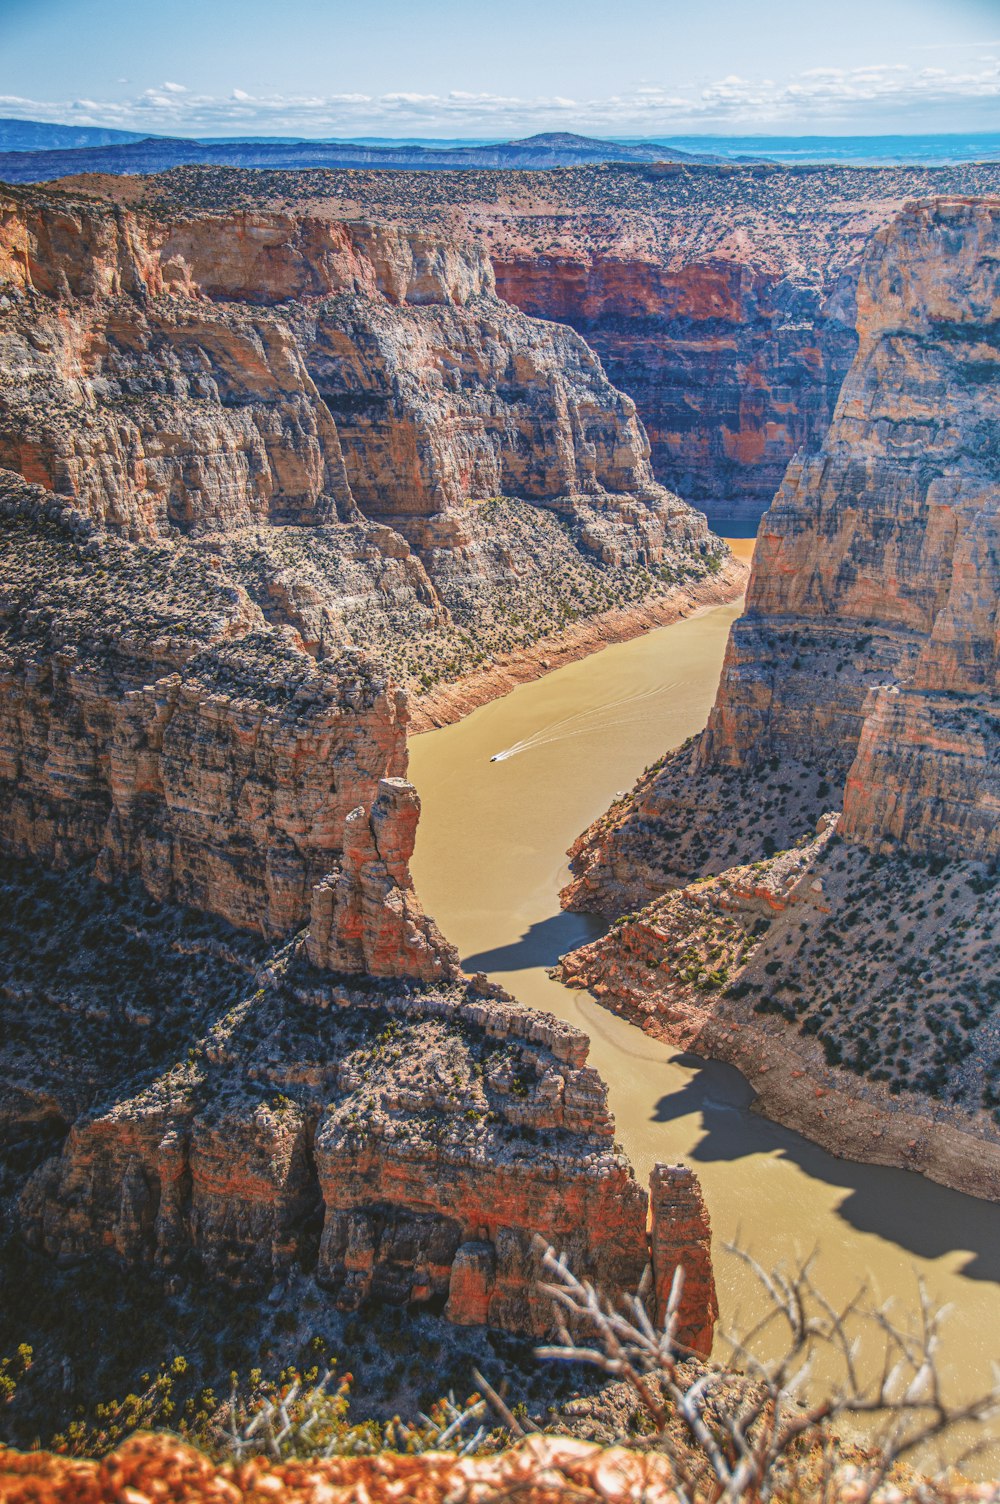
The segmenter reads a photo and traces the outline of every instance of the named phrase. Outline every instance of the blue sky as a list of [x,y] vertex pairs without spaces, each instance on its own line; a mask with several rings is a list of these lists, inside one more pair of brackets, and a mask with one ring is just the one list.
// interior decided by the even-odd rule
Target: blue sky
[[0,0],[0,114],[186,135],[231,134],[506,136],[560,128],[608,136],[705,132],[851,133],[1000,129],[1000,0],[650,0],[375,0]]

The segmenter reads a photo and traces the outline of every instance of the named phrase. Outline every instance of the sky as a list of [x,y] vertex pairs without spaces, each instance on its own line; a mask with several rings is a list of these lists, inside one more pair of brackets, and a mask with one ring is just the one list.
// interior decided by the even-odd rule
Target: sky
[[1000,0],[566,0],[185,0],[0,0],[0,115],[180,135],[238,135],[508,137],[555,129],[605,136],[722,133],[833,134],[1000,130]]

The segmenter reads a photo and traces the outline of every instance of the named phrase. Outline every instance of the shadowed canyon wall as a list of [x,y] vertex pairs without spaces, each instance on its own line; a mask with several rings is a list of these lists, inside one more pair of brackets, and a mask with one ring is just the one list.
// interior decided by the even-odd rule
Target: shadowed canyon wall
[[[5,204],[0,292],[0,497],[3,597],[0,618],[0,843],[18,868],[3,892],[12,968],[5,982],[2,1115],[13,1152],[3,1180],[8,1213],[31,1246],[62,1265],[101,1254],[156,1272],[197,1268],[237,1285],[268,1286],[305,1273],[346,1310],[371,1300],[428,1304],[455,1320],[542,1334],[549,1304],[534,1291],[540,1234],[610,1288],[635,1287],[651,1252],[647,1197],[614,1142],[603,1082],[586,1064],[587,1038],[460,974],[456,954],[419,906],[409,872],[420,803],[405,777],[408,698],[370,646],[461,635],[448,601],[505,586],[505,571],[550,573],[553,549],[573,558],[582,580],[639,576],[668,593],[677,562],[705,573],[724,556],[698,515],[652,483],[642,427],[577,335],[528,320],[495,298],[488,260],[417,236],[272,216],[154,218],[40,195]],[[692,1232],[693,1282],[684,1321],[694,1346],[709,1347],[714,1316],[706,1218]],[[526,559],[502,559],[505,525],[532,542]],[[687,1235],[659,1232],[655,1262]],[[507,487],[516,494],[481,510],[470,503]],[[653,1226],[673,1215],[661,1187]],[[689,1187],[677,1205],[692,1228]]]
[[612,381],[633,398],[649,435],[653,468],[658,478],[707,510],[711,518],[752,524],[771,501],[790,458],[801,449],[815,450],[829,425],[837,395],[856,348],[850,275],[833,286],[814,285],[756,264],[748,246],[745,259],[714,257],[673,267],[636,259],[607,259],[596,253],[591,261],[551,257],[497,264],[499,292],[526,312],[567,322],[580,331],[599,356]]
[[1000,1139],[994,1037],[1000,951],[994,938],[1000,892],[1000,531],[999,200],[942,199],[912,204],[871,243],[859,282],[859,348],[821,452],[795,461],[761,526],[745,613],[732,629],[716,703],[703,736],[668,757],[577,842],[566,904],[618,913],[642,905],[601,940],[564,959],[563,975],[672,1041],[740,1064],[771,1114],[852,1157],[906,1165],[981,1196],[1000,1197]]

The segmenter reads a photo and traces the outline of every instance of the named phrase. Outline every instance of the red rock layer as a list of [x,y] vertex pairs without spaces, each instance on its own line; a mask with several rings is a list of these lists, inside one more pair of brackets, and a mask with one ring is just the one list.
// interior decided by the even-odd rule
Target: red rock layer
[[[574,902],[627,902],[631,863],[638,897],[704,870],[719,870],[719,852],[741,861],[795,838],[844,793],[845,836],[874,848],[899,842],[913,851],[991,861],[998,851],[996,548],[998,506],[996,329],[1000,318],[993,267],[1000,238],[1000,200],[935,200],[911,206],[871,243],[859,284],[859,352],[842,391],[833,424],[819,455],[794,461],[759,533],[744,616],[732,630],[715,708],[697,748],[673,759],[577,847]],[[702,845],[664,834],[695,804]],[[730,841],[739,798],[754,805],[742,839]]]
[[47,1453],[0,1452],[0,1490],[7,1504],[119,1504],[120,1500],[167,1499],[192,1504],[286,1504],[359,1504],[403,1498],[415,1504],[443,1504],[474,1499],[516,1496],[527,1504],[561,1504],[569,1496],[583,1504],[676,1504],[672,1465],[667,1457],[615,1447],[606,1449],[564,1437],[532,1437],[512,1450],[474,1459],[443,1453],[409,1456],[388,1452],[376,1456],[272,1462],[262,1459],[220,1466],[173,1436],[138,1433],[100,1461],[71,1459]]
[[[134,1504],[140,1499],[181,1501],[185,1504],[385,1504],[402,1498],[413,1504],[471,1504],[477,1500],[516,1498],[526,1504],[564,1504],[570,1497],[579,1504],[677,1504],[676,1468],[680,1459],[689,1467],[693,1457],[688,1443],[677,1443],[677,1456],[619,1446],[604,1447],[563,1435],[535,1435],[493,1454],[462,1458],[448,1451],[410,1455],[384,1451],[374,1456],[273,1460],[258,1455],[242,1463],[217,1463],[176,1437],[161,1433],[136,1433],[103,1459],[78,1459],[42,1452],[0,1451],[0,1487],[7,1504]],[[831,1479],[827,1458],[815,1458],[807,1476],[800,1466],[800,1496],[806,1501],[828,1497],[832,1504],[846,1504],[869,1486],[870,1460],[855,1453],[853,1464],[836,1468]],[[893,1482],[871,1493],[877,1504],[902,1504],[927,1496],[928,1479],[894,1469]],[[934,1480],[934,1494],[945,1504],[980,1504],[996,1490],[992,1483],[974,1484],[954,1475],[947,1484]]]
[[749,247],[741,258],[693,257],[680,267],[624,255],[518,257],[495,262],[499,293],[525,312],[571,324],[599,355],[611,380],[633,398],[649,435],[652,463],[656,476],[681,494],[716,511],[756,520],[777,489],[789,460],[799,449],[816,449],[830,421],[836,397],[856,348],[849,288],[839,289],[837,295],[756,263]]

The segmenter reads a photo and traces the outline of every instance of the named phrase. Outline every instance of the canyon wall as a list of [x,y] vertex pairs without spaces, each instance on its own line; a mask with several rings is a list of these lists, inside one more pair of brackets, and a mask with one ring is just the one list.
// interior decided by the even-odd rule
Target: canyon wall
[[[551,1323],[547,1300],[536,1291],[540,1238],[564,1249],[609,1291],[636,1288],[649,1258],[648,1197],[614,1143],[604,1084],[586,1063],[587,1037],[460,973],[456,953],[420,908],[409,873],[420,802],[404,778],[406,703],[373,658],[350,648],[317,663],[290,629],[275,629],[208,558],[174,542],[135,543],[104,533],[73,507],[8,473],[2,475],[4,600],[0,729],[0,838],[15,867],[0,912],[7,934],[0,1109],[12,1163],[3,1176],[9,1218],[31,1246],[62,1265],[100,1255],[157,1271],[196,1267],[235,1286],[267,1287],[304,1273],[345,1310],[369,1300],[429,1304],[453,1321],[542,1335]],[[693,1234],[686,1193],[674,1203],[660,1188],[654,1204],[658,1269],[689,1242],[694,1278],[683,1317],[692,1345],[708,1350],[714,1318],[706,1216]],[[63,875],[45,880],[37,862]]]
[[[576,848],[572,902],[626,908],[632,868],[640,901],[674,883],[787,845],[843,799],[846,835],[874,849],[897,841],[913,850],[991,859],[996,849],[996,770],[993,731],[997,682],[995,539],[998,489],[995,249],[998,233],[997,200],[938,200],[911,206],[871,243],[859,284],[859,352],[842,392],[833,424],[819,455],[795,460],[761,525],[744,615],[732,628],[715,708],[697,745],[674,754]],[[697,787],[699,812],[694,822],[681,819]]]
[[1000,1117],[995,1086],[996,924],[1000,891],[1000,588],[1000,288],[1000,200],[943,199],[912,204],[872,242],[859,282],[859,350],[820,454],[794,461],[761,527],[745,614],[732,630],[715,707],[703,736],[666,758],[576,844],[566,903],[626,914],[606,937],[562,960],[563,976],[672,1043],[731,1060],[749,1076],[765,1110],[844,1155],[919,1169],[948,1185],[995,1199],[1000,1195]]
[[830,422],[838,392],[856,350],[850,275],[819,286],[757,264],[750,246],[742,257],[694,259],[677,268],[639,257],[610,259],[596,251],[589,260],[555,256],[496,261],[497,285],[501,295],[531,315],[561,320],[579,331],[599,356],[611,380],[634,400],[648,434],[656,478],[703,507],[718,527],[753,524],[772,499],[793,454],[817,448]]
[[560,320],[579,330],[600,357],[612,381],[632,397],[648,433],[656,478],[706,510],[716,531],[753,526],[770,504],[793,457],[819,451],[858,343],[855,327],[858,276],[867,243],[909,200],[934,194],[995,194],[1000,188],[996,167],[846,169],[817,166],[788,169],[767,164],[718,167],[666,164],[565,174],[540,206],[523,190],[497,191],[494,205],[485,192],[467,216],[472,229],[490,245],[500,293],[529,314]]
[[[1,907],[15,964],[5,978],[1,1113],[12,1149],[1,1180],[7,1219],[58,1266],[104,1255],[155,1274],[199,1270],[230,1285],[268,1288],[303,1275],[345,1310],[366,1302],[425,1303],[454,1320],[541,1335],[551,1316],[535,1287],[539,1238],[556,1243],[611,1291],[637,1286],[649,1256],[648,1199],[614,1141],[603,1082],[586,1064],[587,1038],[460,974],[457,955],[419,905],[409,873],[420,802],[405,778],[408,699],[373,646],[404,656],[426,645],[484,653],[482,598],[536,595],[531,641],[546,633],[545,602],[584,595],[595,615],[629,582],[662,596],[726,558],[698,515],[652,483],[642,427],[577,335],[526,319],[496,298],[486,257],[416,235],[279,215],[149,216],[41,194],[5,203],[0,301],[0,576],[0,843],[15,870]],[[707,1218],[690,1246],[698,1270],[684,1319],[694,1345],[711,1345]],[[659,1193],[654,1220],[670,1220],[670,1197]]]
[[77,196],[9,190],[0,206],[0,465],[65,498],[102,527],[134,540],[183,539],[215,560],[275,627],[290,626],[318,660],[347,643],[380,652],[400,684],[418,693],[473,672],[489,659],[524,650],[579,617],[593,618],[673,596],[678,585],[723,572],[718,584],[737,588],[730,561],[700,515],[653,482],[646,437],[630,400],[614,389],[584,341],[568,328],[527,318],[497,297],[488,255],[473,244],[391,224],[380,228],[287,209],[128,209]]
[[[0,539],[6,594],[4,619],[0,839],[9,853],[63,868],[87,859],[105,882],[136,873],[155,898],[198,908],[269,936],[287,935],[309,920],[315,888],[334,869],[349,891],[361,881],[350,835],[366,806],[379,818],[379,842],[363,869],[367,880],[406,886],[417,811],[385,795],[406,767],[405,697],[390,687],[378,663],[351,649],[318,665],[292,633],[269,627],[242,591],[229,585],[206,561],[161,545],[132,545],[100,533],[75,510],[8,474],[0,477],[5,524]],[[356,941],[389,969],[453,964],[391,953],[369,933],[380,916],[354,903]],[[424,922],[410,893],[414,924]]]
[[403,232],[267,213],[184,218],[174,224],[92,205],[17,202],[5,204],[0,235],[0,275],[6,284],[0,360],[5,384],[0,463],[74,500],[90,515],[133,536],[226,530],[268,522],[320,522],[351,517],[357,506],[382,519],[428,516],[477,498],[506,494],[544,501],[573,494],[653,490],[648,445],[630,400],[614,390],[583,340],[565,328],[531,322],[496,298],[491,267],[483,253]]
[[795,454],[819,451],[856,346],[856,292],[867,242],[911,200],[946,195],[983,196],[1000,192],[1000,167],[987,162],[935,168],[616,163],[537,175],[530,173],[239,172],[192,166],[147,179],[109,177],[67,181],[68,190],[102,195],[128,212],[145,203],[158,215],[196,217],[224,211],[273,242],[292,205],[320,243],[346,222],[355,241],[359,220],[374,219],[426,244],[441,240],[490,260],[500,296],[531,316],[573,327],[597,353],[613,383],[633,400],[647,432],[655,478],[707,510],[718,531],[757,524]]

